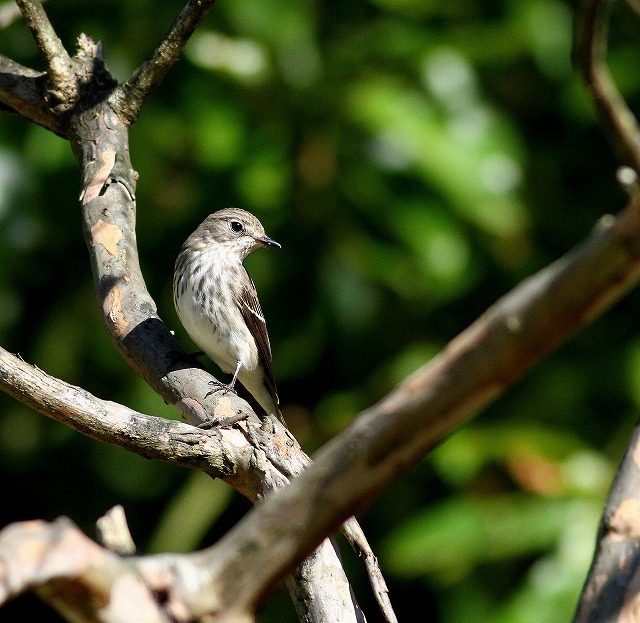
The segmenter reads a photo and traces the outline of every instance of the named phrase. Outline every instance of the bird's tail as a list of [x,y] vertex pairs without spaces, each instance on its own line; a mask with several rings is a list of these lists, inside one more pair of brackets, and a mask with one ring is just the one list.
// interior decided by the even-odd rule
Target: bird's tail
[[278,418],[288,431],[288,428],[279,407],[279,400],[277,395],[270,385],[263,381],[258,385],[247,385],[244,381],[250,382],[250,379],[244,379],[240,376],[240,380],[250,393],[266,415],[272,415]]
[[288,427],[285,421],[281,411],[278,405],[274,404],[275,409],[273,410],[275,411],[274,415],[276,415],[285,428],[288,430]]

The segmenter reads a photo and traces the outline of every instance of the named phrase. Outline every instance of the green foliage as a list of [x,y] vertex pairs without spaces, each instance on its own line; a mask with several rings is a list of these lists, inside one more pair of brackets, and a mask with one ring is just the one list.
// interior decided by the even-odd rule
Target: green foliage
[[[313,3],[301,0],[218,0],[160,89],[147,104],[131,133],[131,156],[138,173],[138,238],[144,275],[162,316],[188,348],[192,348],[173,311],[170,292],[173,262],[183,240],[208,213],[233,204],[254,211],[284,250],[253,255],[248,262],[267,317],[284,414],[297,436],[311,452],[441,348],[499,296],[581,240],[602,214],[619,210],[625,200],[614,180],[616,159],[596,121],[586,91],[570,69],[572,4],[559,0],[432,1],[422,0],[356,0],[346,3]],[[539,366],[499,401],[386,491],[361,519],[387,574],[396,607],[444,621],[561,621],[570,617],[589,563],[599,511],[640,402],[640,347],[635,326],[638,295],[634,294]],[[119,359],[100,324],[78,214],[79,176],[66,142],[7,113],[0,117],[0,343],[46,371],[104,397],[156,415],[178,417]],[[3,522],[68,514],[92,535],[94,519],[115,503],[124,504],[136,540],[144,550],[191,549],[215,541],[249,506],[217,483],[99,445],[0,396],[0,465],[11,501],[0,513]],[[167,0],[83,3],[68,0],[44,4],[68,49],[81,31],[103,41],[108,66],[120,80],[126,78],[160,40],[181,5]],[[627,98],[638,109],[637,47],[639,23],[622,4],[612,16],[610,64]],[[0,37],[0,52],[36,69],[42,66],[24,23],[15,22]],[[350,569],[369,620],[379,621],[358,560]],[[295,620],[293,613],[271,607],[263,620]],[[4,610],[5,620],[23,620],[29,604]],[[41,621],[56,620],[50,612],[38,613]]]

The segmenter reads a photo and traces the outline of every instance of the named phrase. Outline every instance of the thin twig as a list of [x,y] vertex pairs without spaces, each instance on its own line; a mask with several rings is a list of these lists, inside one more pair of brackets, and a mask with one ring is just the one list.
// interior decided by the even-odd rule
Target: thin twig
[[634,115],[625,102],[613,80],[606,64],[608,18],[613,0],[584,0],[576,14],[574,41],[574,63],[588,85],[602,123],[609,133],[615,148],[624,162],[640,173],[640,129]]
[[162,81],[165,75],[178,59],[184,47],[199,23],[204,17],[215,0],[190,0],[174,21],[164,39],[154,51],[149,60],[145,61],[121,87],[115,95],[120,110],[124,118],[131,124],[135,121],[145,100]]
[[390,623],[397,623],[397,619],[390,600],[388,588],[377,559],[372,550],[365,535],[357,521],[353,517],[346,520],[342,526],[342,533],[348,540],[356,552],[363,557],[374,595],[379,606],[386,620]]
[[54,30],[39,0],[15,0],[21,11],[47,66],[47,71],[51,85],[51,90],[62,103],[76,98],[76,84],[71,59]]

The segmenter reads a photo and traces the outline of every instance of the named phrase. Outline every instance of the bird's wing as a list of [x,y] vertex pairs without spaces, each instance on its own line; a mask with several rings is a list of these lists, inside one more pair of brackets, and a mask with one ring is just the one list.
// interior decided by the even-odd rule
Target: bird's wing
[[266,324],[253,281],[247,272],[248,283],[247,287],[242,289],[238,303],[245,322],[256,343],[260,361],[264,369],[266,385],[276,404],[279,402],[274,378],[272,368],[272,358],[270,344],[267,332]]

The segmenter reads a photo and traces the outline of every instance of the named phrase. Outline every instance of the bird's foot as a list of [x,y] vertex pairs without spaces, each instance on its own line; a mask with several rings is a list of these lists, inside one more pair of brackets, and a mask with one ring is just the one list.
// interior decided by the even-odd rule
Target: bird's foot
[[211,380],[208,384],[216,389],[211,390],[203,397],[206,399],[211,395],[222,391],[224,395],[225,394],[231,391],[235,393],[234,387],[234,383],[226,384],[216,380]]
[[231,416],[224,416],[213,418],[212,420],[208,420],[196,426],[198,428],[204,430],[208,430],[219,427],[230,427],[239,422],[248,419],[248,413],[240,412],[238,414]]

